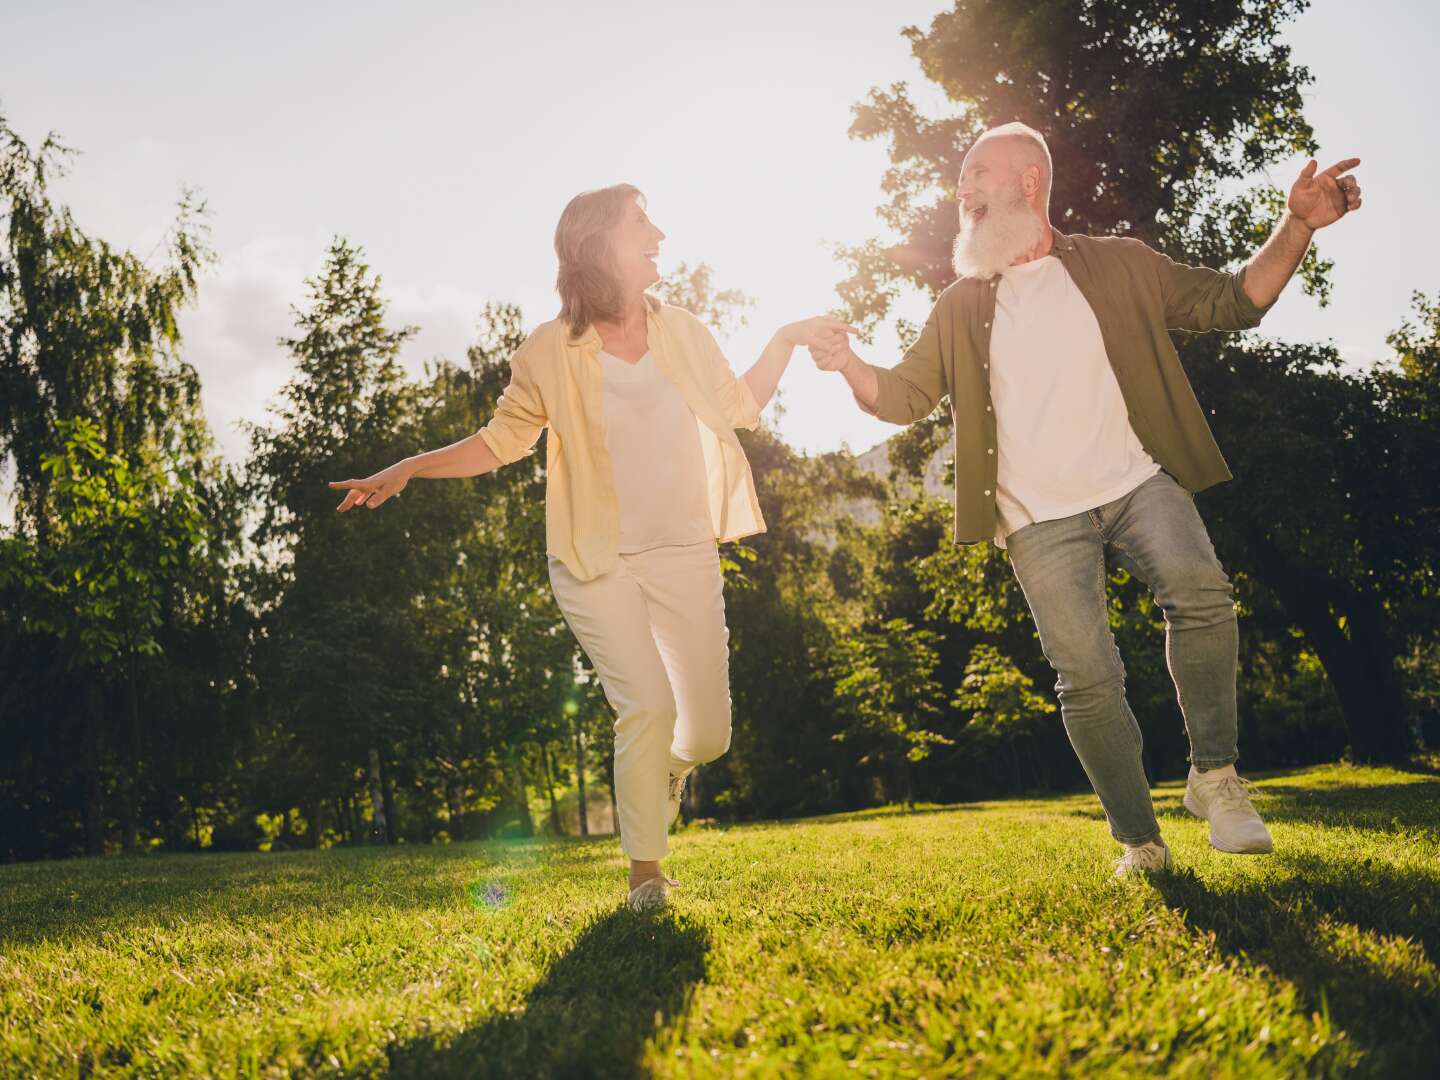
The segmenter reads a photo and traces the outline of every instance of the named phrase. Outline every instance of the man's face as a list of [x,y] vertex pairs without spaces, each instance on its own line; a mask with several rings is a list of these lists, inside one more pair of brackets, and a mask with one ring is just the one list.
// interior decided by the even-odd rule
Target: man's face
[[987,278],[999,273],[1022,257],[1042,240],[1044,223],[1026,194],[1027,171],[1023,170],[1013,140],[998,138],[979,142],[971,148],[964,161],[957,193],[959,208],[959,228],[952,254],[952,263],[958,276]]
[[963,162],[957,194],[959,205],[962,229],[972,229],[985,219],[993,200],[1003,205],[1013,202],[1019,192],[1021,181],[1015,161],[1015,148],[1009,139],[980,140],[970,151]]

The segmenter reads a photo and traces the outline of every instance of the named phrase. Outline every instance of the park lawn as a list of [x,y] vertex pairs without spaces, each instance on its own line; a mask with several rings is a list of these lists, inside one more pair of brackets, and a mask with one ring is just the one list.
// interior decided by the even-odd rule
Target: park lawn
[[1156,798],[1179,871],[1118,884],[1109,877],[1114,846],[1091,795],[848,814],[775,824],[690,829],[675,837],[669,870],[682,881],[670,913],[644,918],[621,909],[622,861],[613,837],[245,855],[177,855],[0,867],[0,1075],[780,1076],[1040,1075],[1171,1076],[1437,1075],[1440,1055],[1440,772],[1428,765],[1404,771],[1331,766],[1268,776],[1260,782],[1277,849],[1272,857],[1223,856],[1179,806],[1180,784],[1161,785]]

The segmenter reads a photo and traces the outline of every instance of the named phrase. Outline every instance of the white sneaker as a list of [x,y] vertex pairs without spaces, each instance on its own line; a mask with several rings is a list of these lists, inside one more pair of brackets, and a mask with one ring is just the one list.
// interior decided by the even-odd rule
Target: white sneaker
[[667,827],[676,821],[680,813],[682,796],[689,773],[679,776],[671,775],[669,779],[667,813]]
[[1210,844],[1217,849],[1231,853],[1270,853],[1273,847],[1271,836],[1252,805],[1246,781],[1239,778],[1232,764],[1221,768],[1201,772],[1191,767],[1182,805],[1194,816],[1210,822]]
[[660,875],[646,880],[629,892],[628,904],[633,911],[640,913],[662,910],[666,906],[669,888],[678,886],[678,882]]
[[1141,871],[1163,871],[1173,869],[1173,860],[1169,847],[1161,840],[1155,840],[1138,845],[1126,845],[1126,852],[1116,860],[1114,875],[1119,878]]

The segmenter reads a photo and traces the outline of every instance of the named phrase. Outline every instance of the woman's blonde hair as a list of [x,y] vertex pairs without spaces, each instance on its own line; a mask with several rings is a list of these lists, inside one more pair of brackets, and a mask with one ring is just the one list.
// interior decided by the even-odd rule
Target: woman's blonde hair
[[554,244],[559,263],[556,286],[561,299],[560,318],[565,321],[573,335],[579,335],[597,318],[618,318],[622,313],[624,300],[612,250],[611,232],[626,210],[638,200],[643,208],[644,197],[637,187],[623,183],[579,194],[571,199],[562,213],[556,228]]

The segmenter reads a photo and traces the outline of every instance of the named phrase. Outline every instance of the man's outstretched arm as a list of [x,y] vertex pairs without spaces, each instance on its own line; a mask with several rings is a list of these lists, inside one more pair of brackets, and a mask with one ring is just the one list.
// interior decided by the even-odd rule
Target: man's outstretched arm
[[1257,325],[1302,263],[1314,232],[1361,206],[1360,188],[1354,177],[1345,175],[1360,159],[1346,159],[1319,173],[1313,160],[1306,165],[1291,190],[1284,214],[1266,242],[1237,274],[1178,263],[1155,251],[1151,255],[1158,261],[1166,324],[1169,328],[1194,332],[1246,330]]
[[853,351],[848,335],[843,335],[827,347],[811,347],[811,356],[820,370],[841,372],[862,411],[888,422],[899,424],[913,423],[929,415],[948,390],[941,353],[939,328],[940,304],[936,305],[918,338],[895,368],[885,369],[867,363]]
[[1244,278],[1245,293],[1258,308],[1266,308],[1276,300],[1303,260],[1314,232],[1333,223],[1362,205],[1359,182],[1347,173],[1361,162],[1350,157],[1317,174],[1318,163],[1313,159],[1306,165],[1290,192],[1286,210],[1279,224],[1264,244],[1249,260]]

